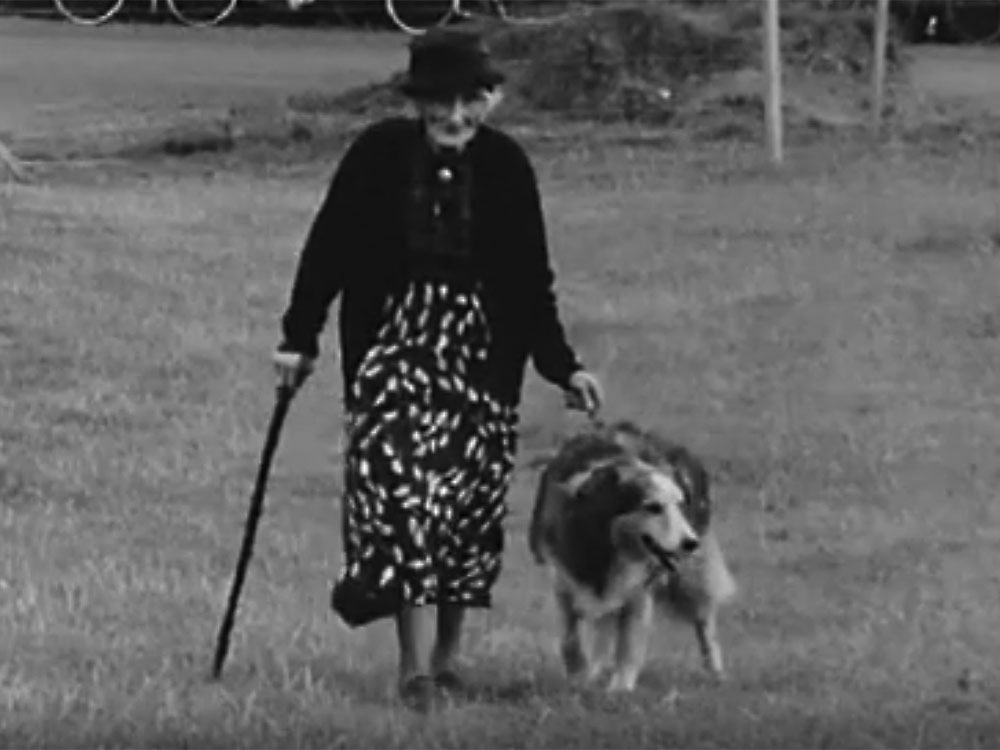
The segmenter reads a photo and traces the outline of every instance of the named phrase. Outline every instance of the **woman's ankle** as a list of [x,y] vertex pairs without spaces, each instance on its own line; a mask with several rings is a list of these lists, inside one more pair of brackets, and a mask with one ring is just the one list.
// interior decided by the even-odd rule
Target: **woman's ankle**
[[435,648],[430,661],[431,674],[436,675],[447,673],[455,672],[458,659],[458,655],[456,651],[441,652]]

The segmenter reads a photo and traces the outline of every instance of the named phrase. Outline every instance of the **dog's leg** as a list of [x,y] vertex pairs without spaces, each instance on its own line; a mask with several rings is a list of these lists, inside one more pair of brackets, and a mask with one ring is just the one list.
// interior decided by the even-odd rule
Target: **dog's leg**
[[605,670],[610,664],[613,658],[613,652],[616,642],[618,623],[616,615],[607,615],[595,621],[593,629],[594,634],[591,655],[591,663],[588,674],[588,682],[594,682],[599,680]]
[[560,588],[556,589],[556,601],[562,628],[560,648],[561,655],[567,675],[571,678],[576,678],[586,673],[588,668],[588,658],[582,636],[582,619],[574,608],[571,594]]
[[699,645],[706,669],[719,681],[723,678],[724,670],[722,653],[717,634],[717,614],[719,607],[730,600],[736,595],[737,585],[727,564],[716,535],[710,531],[703,540],[704,565],[702,572],[702,587],[704,597],[694,619],[694,624]]
[[719,608],[735,596],[737,589],[736,583],[727,565],[717,540],[710,531],[703,536],[701,550],[694,569],[672,576],[666,586],[659,586],[654,590],[658,601],[671,614],[692,625],[695,630],[701,654],[706,670],[718,680],[723,676],[723,657],[717,634],[717,615]]
[[716,611],[714,607],[708,607],[704,612],[700,613],[694,624],[699,646],[705,667],[715,679],[721,680],[724,675],[723,662],[721,648],[717,637],[717,624]]
[[618,638],[615,651],[615,669],[608,687],[608,691],[633,691],[641,669],[645,662],[652,623],[653,609],[651,597],[643,595],[625,605],[619,616],[617,623],[617,632]]

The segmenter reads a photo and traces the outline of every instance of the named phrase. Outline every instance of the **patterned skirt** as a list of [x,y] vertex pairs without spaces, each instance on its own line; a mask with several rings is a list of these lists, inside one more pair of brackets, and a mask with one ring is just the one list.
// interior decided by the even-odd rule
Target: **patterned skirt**
[[490,336],[480,300],[473,287],[438,281],[414,281],[400,296],[389,300],[377,339],[360,365],[347,400],[347,450],[345,460],[345,495],[342,511],[343,563],[333,590],[333,609],[353,628],[395,614],[404,606],[452,604],[468,607],[490,607],[491,590],[500,573],[504,539],[505,498],[516,447],[517,410],[496,401],[480,387]]

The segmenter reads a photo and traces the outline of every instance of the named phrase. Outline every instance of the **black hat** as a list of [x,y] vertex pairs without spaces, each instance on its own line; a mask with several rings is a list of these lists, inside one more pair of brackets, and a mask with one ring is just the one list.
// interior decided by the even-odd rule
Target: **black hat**
[[422,99],[449,98],[471,93],[484,88],[492,88],[504,82],[506,76],[492,65],[488,49],[479,33],[470,29],[435,28],[411,41],[409,67],[406,75],[399,86],[399,90],[408,97]]

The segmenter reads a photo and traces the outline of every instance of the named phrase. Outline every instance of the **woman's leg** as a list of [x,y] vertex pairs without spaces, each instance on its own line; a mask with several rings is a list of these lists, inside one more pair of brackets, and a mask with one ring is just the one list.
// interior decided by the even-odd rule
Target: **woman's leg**
[[461,646],[461,633],[465,615],[465,607],[457,604],[441,604],[437,610],[437,626],[436,639],[431,659],[431,670],[434,675],[455,675],[455,665]]
[[427,547],[430,507],[418,501],[427,494],[425,471],[413,444],[419,441],[419,425],[405,418],[386,419],[383,412],[370,409],[351,434],[346,464],[346,492],[342,531],[346,560],[333,593],[333,608],[352,626],[366,625],[384,617],[394,618],[398,648],[398,687],[404,703],[420,711],[431,709],[433,684],[431,662],[435,631],[433,560]]
[[433,608],[428,606],[405,606],[396,616],[397,633],[399,648],[399,684],[404,685],[416,677],[429,676],[432,668],[431,653],[434,641],[434,629]]
[[491,591],[499,575],[504,541],[503,521],[506,514],[505,496],[513,463],[515,433],[505,424],[490,425],[470,424],[472,434],[457,443],[459,451],[452,459],[452,467],[444,484],[452,488],[460,487],[457,493],[445,496],[449,508],[450,528],[439,544],[440,596],[437,617],[437,635],[431,659],[432,671],[441,687],[459,688],[456,672],[466,612],[471,607],[489,607]]

